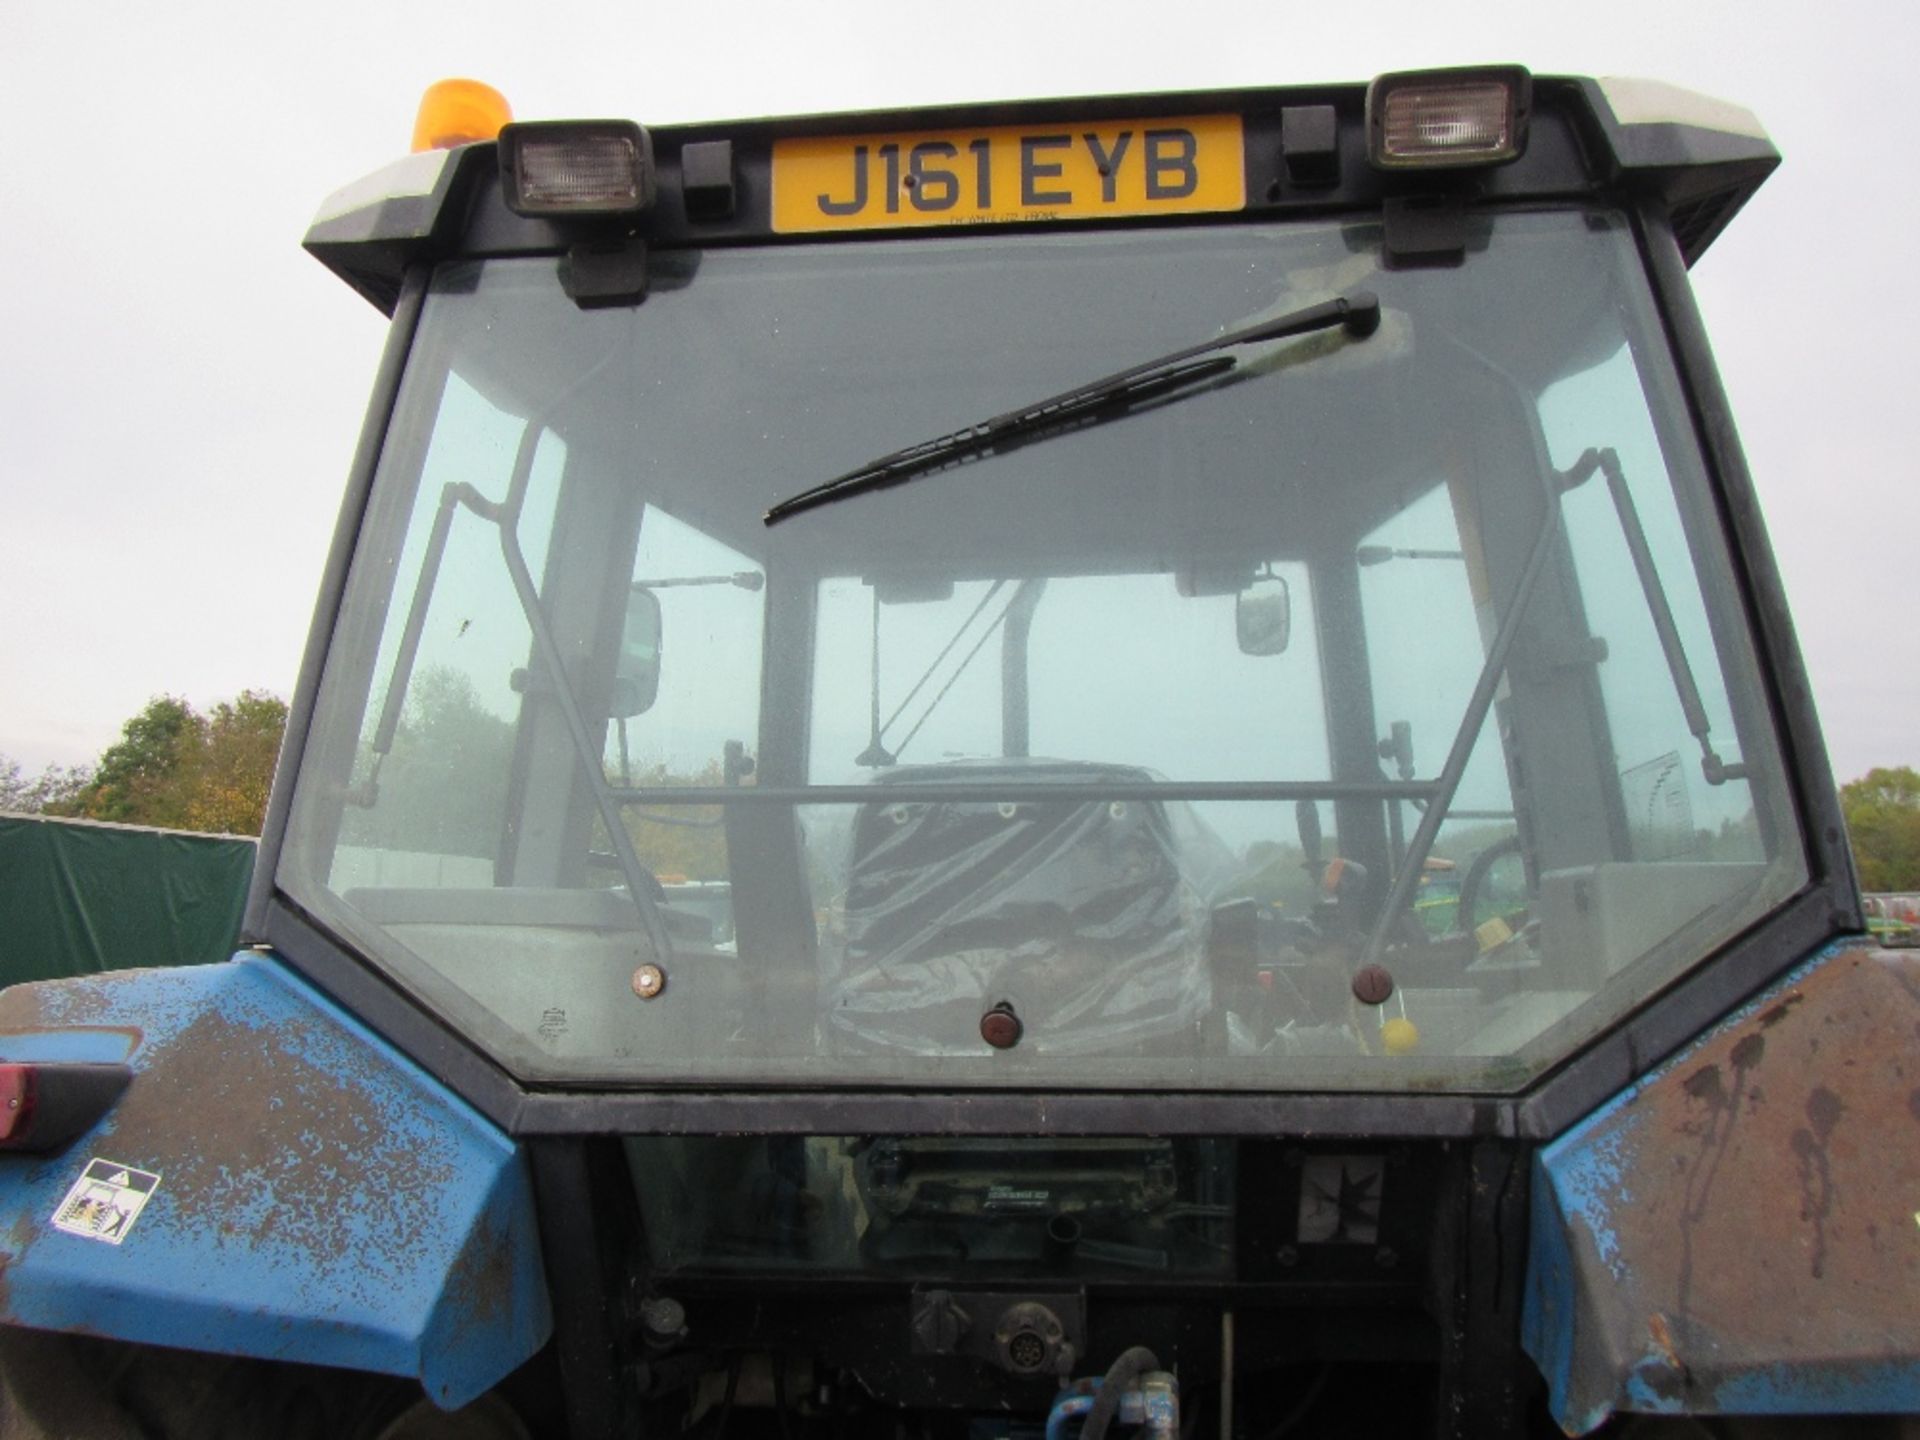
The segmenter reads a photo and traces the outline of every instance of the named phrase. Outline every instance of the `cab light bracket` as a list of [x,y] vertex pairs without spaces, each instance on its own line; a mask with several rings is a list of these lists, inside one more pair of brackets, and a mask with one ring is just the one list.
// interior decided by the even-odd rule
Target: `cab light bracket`
[[568,250],[559,269],[564,292],[583,310],[639,305],[645,298],[648,290],[647,247],[640,239],[629,239],[622,243],[606,245],[576,244]]
[[1464,263],[1469,238],[1464,205],[1458,197],[1444,196],[1388,197],[1383,206],[1383,249],[1389,268],[1450,267]]

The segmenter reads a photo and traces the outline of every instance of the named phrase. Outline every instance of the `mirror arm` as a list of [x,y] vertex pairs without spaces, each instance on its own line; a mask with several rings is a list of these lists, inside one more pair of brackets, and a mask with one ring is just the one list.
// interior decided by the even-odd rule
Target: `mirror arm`
[[535,652],[548,672],[556,702],[629,890],[629,894],[657,960],[665,963],[674,958],[668,933],[622,815],[596,760],[583,715],[563,669],[560,653],[518,543],[516,529],[500,524],[502,553],[516,594],[532,633]]

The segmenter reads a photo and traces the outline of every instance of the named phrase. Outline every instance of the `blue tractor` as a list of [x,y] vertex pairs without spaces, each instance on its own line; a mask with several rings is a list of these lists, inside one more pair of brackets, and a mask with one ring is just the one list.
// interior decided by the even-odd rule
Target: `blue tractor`
[[[327,201],[306,248],[393,321],[320,597],[247,909],[245,947],[229,964],[51,980],[0,993],[0,1434],[58,1435],[1100,1440],[1118,1425],[1165,1437],[1897,1434],[1920,1405],[1920,968],[1868,940],[1804,669],[1686,273],[1778,162],[1752,115],[1672,88],[1492,67],[1324,85],[647,128],[627,120],[497,124],[484,88],[456,85],[423,114],[423,150]],[[1470,924],[1423,924],[1420,888],[1454,864]]]

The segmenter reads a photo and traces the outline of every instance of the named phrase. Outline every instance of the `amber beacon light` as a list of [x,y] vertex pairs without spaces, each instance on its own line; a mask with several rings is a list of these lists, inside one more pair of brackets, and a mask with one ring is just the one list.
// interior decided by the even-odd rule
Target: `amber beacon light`
[[417,116],[412,143],[413,152],[450,148],[497,138],[501,128],[512,120],[511,109],[506,99],[494,88],[476,80],[453,78],[434,82],[424,92]]

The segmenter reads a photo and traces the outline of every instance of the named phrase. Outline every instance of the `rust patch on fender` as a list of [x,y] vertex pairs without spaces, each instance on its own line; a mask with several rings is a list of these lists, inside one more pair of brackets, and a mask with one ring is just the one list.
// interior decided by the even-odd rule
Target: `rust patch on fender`
[[515,1294],[515,1270],[510,1236],[488,1222],[477,1226],[466,1241],[449,1274],[442,1304],[452,1320],[449,1328],[450,1348],[460,1349],[474,1337],[488,1333],[510,1321]]
[[1629,1264],[1603,1305],[1620,1353],[1642,1353],[1647,1344],[1686,1380],[1688,1402],[1710,1408],[1712,1386],[1729,1373],[1816,1356],[1867,1361],[1911,1354],[1916,1325],[1912,1296],[1920,1289],[1920,1244],[1887,1245],[1883,1237],[1908,1234],[1920,1208],[1920,1152],[1911,1126],[1920,1116],[1920,1089],[1904,1079],[1920,1009],[1920,965],[1895,952],[1849,951],[1809,974],[1790,994],[1711,1038],[1582,1140],[1618,1159],[1604,1204],[1588,1221]]
[[1649,1318],[1648,1327],[1650,1339],[1663,1360],[1677,1373],[1684,1369],[1679,1358],[1670,1327],[1665,1316],[1655,1311]]
[[13,986],[0,992],[0,1031],[17,1032],[82,1026],[113,1008],[112,982],[89,976],[31,982]]
[[386,1061],[370,1056],[331,1022],[315,1017],[250,1024],[210,1011],[179,1030],[136,1077],[114,1114],[115,1141],[141,1164],[164,1173],[162,1192],[182,1224],[203,1226],[220,1241],[315,1256],[356,1255],[355,1282],[373,1294],[404,1266],[397,1261],[430,1240],[442,1241],[437,1192],[456,1175],[452,1147],[425,1106],[396,1089]]

